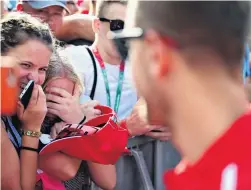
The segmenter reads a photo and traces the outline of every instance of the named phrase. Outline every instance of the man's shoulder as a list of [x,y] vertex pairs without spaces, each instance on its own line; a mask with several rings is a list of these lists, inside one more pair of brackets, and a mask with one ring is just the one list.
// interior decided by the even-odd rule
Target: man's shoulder
[[82,72],[86,73],[90,72],[90,68],[91,70],[93,66],[93,63],[90,55],[87,50],[87,47],[89,46],[78,46],[70,45],[65,49],[65,53],[66,53],[70,60],[70,63],[73,65],[77,72]]
[[69,45],[64,49],[68,52],[66,53],[78,54],[82,56],[86,54],[88,54],[87,49],[85,49],[89,46],[83,45],[77,45],[79,46],[73,45]]
[[[246,143],[246,141],[250,141],[250,148],[251,146],[251,137],[250,139],[251,133],[251,110],[248,110],[248,111],[237,119],[235,121],[232,125],[231,128],[227,134],[226,134],[232,142],[234,141],[238,141],[233,143],[238,144],[240,143],[240,145]],[[250,150],[251,152],[251,149]]]
[[[243,190],[247,189],[251,189],[251,180],[243,182],[250,173],[251,175],[251,113],[248,112],[237,119],[225,133],[213,144],[209,148],[195,164],[189,166],[189,165],[182,162],[173,170],[166,173],[164,179],[167,186],[172,189],[192,189],[196,190],[205,189],[203,190],[212,189],[219,189],[219,187],[225,187],[231,182],[231,186],[234,187],[235,183],[232,183],[238,181],[238,187]],[[225,190],[230,188],[221,188]],[[212,184],[206,186],[204,184]],[[201,173],[202,175],[197,175]],[[194,179],[196,180],[189,180]]]

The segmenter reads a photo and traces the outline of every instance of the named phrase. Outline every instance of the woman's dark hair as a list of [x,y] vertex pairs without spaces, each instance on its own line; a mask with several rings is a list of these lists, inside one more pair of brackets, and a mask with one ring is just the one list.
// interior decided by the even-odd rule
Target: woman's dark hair
[[23,44],[29,40],[37,40],[45,44],[49,49],[53,50],[54,45],[54,41],[53,36],[50,30],[48,25],[41,22],[36,18],[24,13],[19,13],[15,12],[17,13],[10,13],[4,17],[1,21],[1,53],[3,54],[7,53],[10,49],[14,48],[19,45]]

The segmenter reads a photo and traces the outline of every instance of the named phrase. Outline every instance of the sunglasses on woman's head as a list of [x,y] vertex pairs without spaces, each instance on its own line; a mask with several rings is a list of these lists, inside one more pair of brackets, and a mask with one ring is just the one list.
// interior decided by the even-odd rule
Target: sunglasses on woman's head
[[124,27],[124,21],[118,19],[114,20],[112,20],[104,18],[100,18],[98,19],[102,22],[109,22],[110,24],[110,30],[113,31],[122,30]]

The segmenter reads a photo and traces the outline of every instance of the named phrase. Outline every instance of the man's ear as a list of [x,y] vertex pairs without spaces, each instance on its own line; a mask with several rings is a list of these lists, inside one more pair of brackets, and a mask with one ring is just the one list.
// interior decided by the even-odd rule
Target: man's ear
[[22,12],[23,12],[23,4],[22,3],[18,3],[16,6],[17,11]]
[[164,38],[157,33],[158,32],[152,31],[148,31],[145,36],[146,43],[150,46],[147,47],[152,47],[150,51],[152,59],[154,59],[152,61],[156,64],[158,64],[155,67],[156,69],[154,73],[155,73],[156,77],[161,78],[167,75],[170,69],[170,65],[172,64],[172,50],[168,46],[163,39]]
[[94,18],[96,19],[93,19],[92,25],[94,33],[98,33],[100,29],[100,20],[98,18]]
[[168,75],[168,73],[169,73],[171,69],[169,68],[171,67],[173,63],[173,59],[172,56],[173,58],[172,52],[173,54],[173,49],[167,46],[167,44],[165,42],[161,41],[160,46],[160,64],[159,77],[162,77]]

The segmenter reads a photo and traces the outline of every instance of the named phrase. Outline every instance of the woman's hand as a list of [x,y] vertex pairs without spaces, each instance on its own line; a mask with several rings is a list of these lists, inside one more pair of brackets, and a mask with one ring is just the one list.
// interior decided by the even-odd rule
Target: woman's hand
[[46,92],[49,93],[45,96],[47,97],[47,101],[48,113],[50,113],[56,115],[61,118],[64,122],[68,123],[75,124],[79,123],[84,117],[81,106],[79,102],[79,98],[80,92],[79,94],[79,89],[77,86],[74,90],[74,95],[72,95],[68,92],[66,90],[59,88],[53,87],[51,88],[46,88]]
[[59,133],[60,132],[66,127],[66,123],[64,122],[58,122],[60,123],[55,123],[51,129],[51,131],[50,135],[52,139],[55,139]]
[[17,113],[19,119],[22,123],[24,129],[38,131],[40,131],[41,127],[41,125],[44,119],[47,112],[46,99],[45,95],[40,85],[36,85],[35,83],[34,88],[29,103],[26,109],[24,109],[24,107],[20,101],[18,102]]

